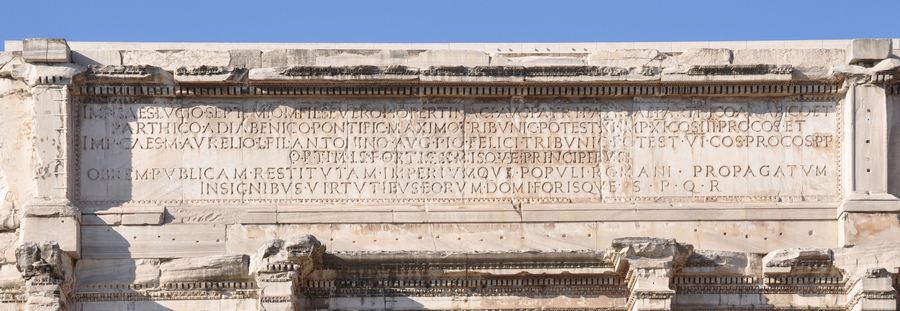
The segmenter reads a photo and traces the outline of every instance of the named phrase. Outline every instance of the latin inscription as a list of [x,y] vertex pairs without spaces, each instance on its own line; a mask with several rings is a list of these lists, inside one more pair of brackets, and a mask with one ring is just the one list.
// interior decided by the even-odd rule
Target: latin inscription
[[481,202],[504,201],[539,202],[698,201],[832,201],[838,192],[839,108],[835,102],[758,101],[635,102],[613,101],[439,101],[369,100],[335,101],[296,100],[230,101],[157,99],[130,103],[86,103],[80,106],[78,145],[80,198],[86,202],[162,201],[170,202],[263,201],[310,202]]

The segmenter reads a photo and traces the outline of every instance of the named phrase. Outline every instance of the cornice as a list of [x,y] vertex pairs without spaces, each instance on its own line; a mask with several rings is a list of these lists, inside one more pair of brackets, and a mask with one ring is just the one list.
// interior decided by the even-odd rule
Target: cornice
[[651,96],[820,96],[838,97],[842,95],[843,90],[840,84],[829,81],[789,83],[639,83],[627,84],[605,83],[550,83],[488,84],[466,83],[455,84],[447,83],[392,83],[378,84],[366,83],[352,84],[348,83],[336,84],[319,83],[301,84],[269,84],[232,86],[220,85],[178,85],[174,86],[156,85],[85,84],[72,86],[74,95],[96,97],[298,97],[470,97],[493,98],[518,97],[570,97],[581,98],[594,97],[601,98]]
[[103,96],[204,97],[267,96],[441,96],[492,97],[526,96],[585,97],[658,96],[744,96],[761,95],[778,96],[811,94],[820,95],[842,93],[841,80],[817,80],[793,79],[793,66],[761,64],[757,65],[712,65],[666,68],[649,66],[635,67],[585,66],[441,66],[422,69],[403,66],[302,66],[248,69],[219,66],[180,67],[173,71],[151,66],[116,66],[90,67],[73,81],[72,87],[78,95]]

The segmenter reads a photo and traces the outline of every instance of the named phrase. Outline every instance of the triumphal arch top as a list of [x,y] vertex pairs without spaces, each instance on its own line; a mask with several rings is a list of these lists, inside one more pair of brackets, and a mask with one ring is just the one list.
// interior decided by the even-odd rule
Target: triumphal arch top
[[0,60],[0,310],[896,310],[900,249],[900,120],[900,39],[754,42],[514,44],[241,44],[68,42],[61,39],[8,40]]

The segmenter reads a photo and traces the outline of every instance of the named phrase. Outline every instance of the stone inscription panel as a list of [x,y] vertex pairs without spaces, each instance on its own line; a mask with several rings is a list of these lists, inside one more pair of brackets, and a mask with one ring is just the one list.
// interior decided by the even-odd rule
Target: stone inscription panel
[[294,203],[373,203],[606,202],[641,201],[664,202],[771,202],[834,201],[839,191],[840,110],[837,102],[803,102],[784,100],[607,101],[501,100],[306,100],[149,99],[136,101],[83,102],[78,108],[78,193],[83,203],[110,204],[126,202],[163,203],[271,202]]

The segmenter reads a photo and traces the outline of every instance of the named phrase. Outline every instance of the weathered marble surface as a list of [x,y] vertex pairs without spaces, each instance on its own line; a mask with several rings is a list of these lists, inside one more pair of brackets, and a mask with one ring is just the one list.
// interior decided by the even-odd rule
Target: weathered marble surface
[[555,100],[491,101],[451,100],[156,100],[126,103],[84,101],[79,107],[78,155],[79,206],[130,203],[146,204],[349,203],[499,203],[512,201],[534,203],[625,202],[768,202],[837,201],[840,188],[840,122],[842,109],[838,103],[783,100],[675,100],[641,99],[633,101]]
[[7,42],[0,56],[0,310],[304,310],[308,309],[629,310],[897,310],[900,239],[896,104],[900,88],[900,39],[774,42],[394,45],[70,43],[58,38]]

